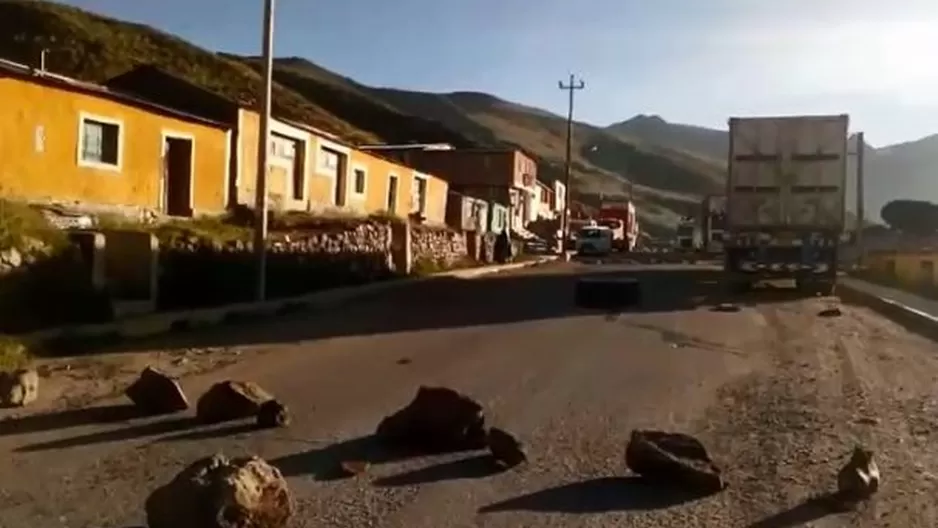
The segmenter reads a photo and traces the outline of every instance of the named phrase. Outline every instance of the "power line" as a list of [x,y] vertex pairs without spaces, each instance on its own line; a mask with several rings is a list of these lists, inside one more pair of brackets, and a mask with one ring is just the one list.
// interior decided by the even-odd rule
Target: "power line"
[[562,232],[562,241],[561,250],[565,252],[567,242],[569,235],[569,208],[571,192],[572,150],[573,117],[574,105],[574,92],[585,88],[585,83],[581,78],[578,82],[574,74],[570,74],[568,84],[565,85],[563,81],[558,82],[559,89],[568,91],[568,109],[566,139],[566,150],[564,190],[564,201],[561,232]]

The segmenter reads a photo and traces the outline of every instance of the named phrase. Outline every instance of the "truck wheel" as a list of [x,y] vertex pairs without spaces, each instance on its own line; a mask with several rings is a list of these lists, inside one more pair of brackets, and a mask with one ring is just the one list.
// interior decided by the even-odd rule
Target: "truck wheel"
[[734,294],[744,294],[750,291],[752,285],[749,281],[739,280],[728,282],[728,287],[729,293]]

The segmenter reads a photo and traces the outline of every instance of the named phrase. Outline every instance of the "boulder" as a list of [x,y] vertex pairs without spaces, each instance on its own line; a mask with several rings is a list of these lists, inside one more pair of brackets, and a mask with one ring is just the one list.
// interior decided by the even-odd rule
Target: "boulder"
[[721,490],[726,487],[719,468],[714,464],[702,443],[693,437],[685,434],[645,430],[634,430],[631,435],[626,451],[626,465],[635,473],[652,482],[692,492],[713,493]]
[[33,402],[38,398],[39,375],[37,371],[33,369],[21,369],[10,372],[0,372],[0,405],[7,407],[20,407],[28,405]]
[[855,502],[867,499],[878,491],[880,482],[880,473],[872,452],[857,445],[846,465],[838,473],[838,497],[847,502]]
[[262,404],[273,399],[271,395],[254,382],[230,381],[215,383],[197,402],[197,417],[199,421],[208,424],[223,422],[256,416]]
[[216,455],[198,460],[183,470],[168,483],[154,490],[146,500],[145,505],[148,528],[284,528],[294,512],[294,504],[286,483],[279,470],[258,457],[227,459],[223,454]]
[[257,413],[257,427],[266,428],[285,427],[289,426],[291,419],[289,412],[286,406],[275,399],[271,399],[261,404]]
[[493,458],[498,465],[505,467],[513,467],[528,461],[522,443],[509,433],[499,428],[494,427],[489,429],[487,437],[488,446]]
[[448,452],[474,449],[482,449],[486,447],[486,434],[484,426],[484,414],[482,405],[469,397],[449,388],[420,386],[413,400],[405,407],[393,414],[384,418],[377,427],[376,435],[385,445],[430,453]]
[[177,379],[155,368],[148,366],[142,371],[140,375],[125,391],[125,395],[144,413],[154,415],[175,413],[189,408],[189,402]]

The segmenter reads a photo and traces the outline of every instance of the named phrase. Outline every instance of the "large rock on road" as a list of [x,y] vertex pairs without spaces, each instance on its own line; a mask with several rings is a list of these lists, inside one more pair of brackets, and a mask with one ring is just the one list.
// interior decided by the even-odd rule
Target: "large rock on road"
[[155,490],[148,498],[145,505],[148,528],[281,528],[286,527],[295,507],[286,483],[279,470],[257,457],[228,459],[223,455],[217,454],[211,457],[200,459],[186,468],[167,484]]
[[686,434],[647,430],[634,430],[631,435],[626,451],[626,464],[632,471],[651,482],[666,486],[703,494],[718,492],[726,487],[720,469],[714,464],[702,443],[693,437]]
[[423,452],[436,453],[485,448],[487,444],[483,406],[469,397],[449,388],[421,386],[413,400],[405,407],[382,420],[377,427],[376,436],[385,444],[394,447]]

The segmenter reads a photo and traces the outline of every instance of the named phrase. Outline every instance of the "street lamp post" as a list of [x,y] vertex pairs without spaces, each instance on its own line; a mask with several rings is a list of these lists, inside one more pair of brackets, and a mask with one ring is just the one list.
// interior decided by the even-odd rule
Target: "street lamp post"
[[257,259],[256,300],[262,301],[266,300],[266,267],[267,261],[266,247],[268,227],[267,179],[269,166],[268,159],[270,148],[270,131],[273,55],[273,44],[275,0],[264,0],[263,59],[263,85],[259,100],[260,130],[257,155],[257,175],[255,193],[255,219],[254,248]]

